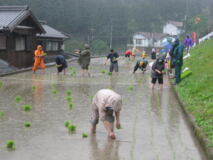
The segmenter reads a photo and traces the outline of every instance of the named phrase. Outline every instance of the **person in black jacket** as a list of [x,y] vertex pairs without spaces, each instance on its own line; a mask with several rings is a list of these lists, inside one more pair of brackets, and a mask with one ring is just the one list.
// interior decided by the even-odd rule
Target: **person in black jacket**
[[152,75],[151,73],[152,81],[152,89],[154,89],[157,79],[159,84],[160,84],[162,90],[163,86],[163,79],[164,63],[164,59],[161,57],[157,59],[154,63],[152,67]]
[[63,57],[65,56],[59,55],[58,56],[57,55],[55,59],[57,70],[58,70],[58,74],[63,71],[64,71],[64,76],[66,73],[67,63],[65,58]]

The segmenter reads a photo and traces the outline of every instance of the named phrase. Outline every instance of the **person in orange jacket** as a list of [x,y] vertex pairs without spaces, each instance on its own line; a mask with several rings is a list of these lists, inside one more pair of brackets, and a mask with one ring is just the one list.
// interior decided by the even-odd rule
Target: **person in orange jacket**
[[38,45],[37,47],[37,51],[36,49],[34,53],[35,59],[33,69],[32,69],[35,74],[36,69],[37,71],[38,65],[42,70],[43,68],[43,72],[45,72],[44,57],[44,52],[41,45]]

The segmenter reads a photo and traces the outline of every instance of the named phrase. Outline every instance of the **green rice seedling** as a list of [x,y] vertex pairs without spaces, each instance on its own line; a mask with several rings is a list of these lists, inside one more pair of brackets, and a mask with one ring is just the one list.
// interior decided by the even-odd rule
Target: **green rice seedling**
[[24,105],[23,104],[22,109],[27,112],[32,110],[32,106],[30,105]]
[[82,133],[82,138],[87,138],[88,136],[88,134],[84,133]]
[[134,90],[134,86],[132,85],[131,84],[128,88],[129,91],[133,91]]
[[34,92],[36,90],[36,86],[32,86],[32,91]]
[[21,102],[22,101],[22,97],[20,96],[16,96],[15,98],[16,102]]
[[4,112],[0,112],[0,118],[4,117],[5,113]]
[[56,89],[52,89],[52,94],[57,94],[57,90]]
[[64,125],[67,129],[71,124],[71,122],[67,120],[67,121],[64,122]]
[[72,95],[72,91],[71,90],[67,90],[67,92],[66,92],[68,96],[71,96]]
[[89,96],[90,100],[92,101],[94,96]]
[[106,72],[106,70],[101,70],[100,72],[103,74],[107,73]]
[[0,88],[4,87],[3,86],[3,82],[1,80],[0,82]]
[[72,97],[71,96],[67,96],[66,98],[67,102],[72,102]]
[[112,76],[112,72],[108,72],[108,75],[111,76]]
[[73,104],[71,103],[69,103],[68,106],[71,111],[73,108]]
[[71,124],[71,125],[68,126],[68,130],[71,134],[72,133],[76,131],[76,126]]
[[27,128],[31,127],[32,124],[29,122],[24,122],[24,126]]
[[16,148],[16,146],[15,141],[11,140],[8,140],[6,143],[6,147],[11,150],[15,150]]

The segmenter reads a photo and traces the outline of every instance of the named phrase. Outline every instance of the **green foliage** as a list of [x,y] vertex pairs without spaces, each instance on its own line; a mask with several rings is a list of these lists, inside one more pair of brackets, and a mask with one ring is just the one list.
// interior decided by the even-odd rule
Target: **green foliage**
[[27,128],[31,127],[32,124],[29,122],[24,122],[24,126]]
[[73,53],[75,53],[73,52],[77,49],[82,49],[80,50],[84,49],[84,43],[81,41],[75,40],[71,39],[73,40],[69,40],[65,41],[65,47],[66,45],[65,50],[70,52]]
[[68,96],[71,96],[72,95],[72,91],[71,90],[67,90],[67,92],[66,92]]
[[8,140],[6,143],[6,145],[7,149],[14,150],[16,149],[16,146],[15,141],[11,140]]
[[36,86],[32,86],[32,91],[34,92],[36,90]]
[[73,103],[69,103],[68,106],[71,111],[73,108]]
[[129,91],[133,91],[134,90],[134,86],[132,85],[131,84],[128,88]]
[[16,96],[15,98],[16,102],[21,102],[22,101],[22,97],[20,96]]
[[88,136],[88,134],[84,133],[82,133],[82,138],[87,138]]
[[74,133],[76,130],[76,126],[71,124],[68,126],[68,130],[70,133]]
[[52,89],[52,94],[57,94],[57,90],[56,89]]
[[0,82],[0,88],[4,87],[3,86],[3,82],[1,80]]
[[112,76],[112,72],[108,72],[108,75],[111,76]]
[[67,102],[72,102],[72,97],[71,96],[67,96],[66,98]]
[[24,105],[23,104],[22,109],[27,112],[32,110],[32,106],[30,105]]
[[69,121],[65,121],[64,124],[64,125],[67,129],[71,124],[71,122]]
[[202,130],[209,138],[213,146],[213,105],[212,101],[213,97],[213,80],[212,82],[213,77],[212,62],[213,56],[212,52],[213,48],[213,39],[211,39],[197,46],[191,50],[191,57],[184,61],[184,67],[182,68],[186,67],[190,68],[190,69],[193,74],[190,76],[182,80],[180,84],[176,88],[181,98],[185,103],[187,108],[186,109],[196,118],[196,122],[198,126],[200,126]]
[[99,72],[103,73],[101,74],[105,74],[107,71],[103,69]]
[[92,45],[92,52],[96,54],[103,54],[107,52],[109,52],[109,47],[106,42],[105,42],[102,40],[95,40],[94,42],[93,40],[91,47]]
[[4,112],[0,112],[0,118],[4,117],[5,115],[5,113]]

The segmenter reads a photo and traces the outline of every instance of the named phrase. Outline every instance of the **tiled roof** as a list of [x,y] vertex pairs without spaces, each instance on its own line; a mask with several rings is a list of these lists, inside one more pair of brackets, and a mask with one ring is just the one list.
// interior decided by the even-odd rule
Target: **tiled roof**
[[8,31],[12,32],[23,20],[29,16],[31,16],[31,17],[37,25],[41,32],[45,32],[44,31],[40,24],[31,11],[28,6],[0,6],[0,30],[3,31]]
[[46,33],[44,34],[37,34],[37,37],[51,38],[55,38],[66,39],[70,37],[61,32],[53,28],[46,24],[42,24],[42,26],[44,29]]

